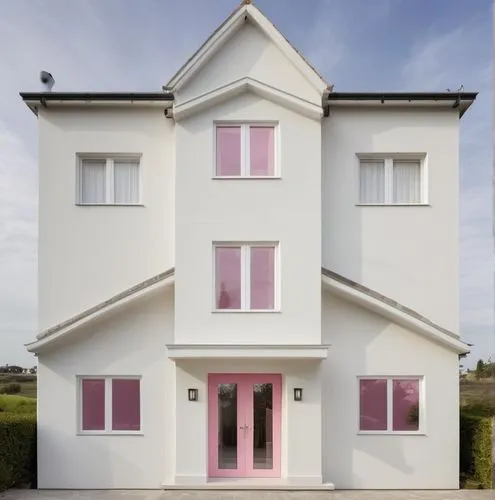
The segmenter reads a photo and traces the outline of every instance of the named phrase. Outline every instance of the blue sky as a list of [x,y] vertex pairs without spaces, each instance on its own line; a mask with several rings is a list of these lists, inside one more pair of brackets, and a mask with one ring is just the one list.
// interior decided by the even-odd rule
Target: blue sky
[[[23,343],[33,338],[36,332],[36,238],[37,142],[35,118],[19,100],[18,91],[41,91],[38,79],[40,69],[50,70],[55,78],[57,91],[92,90],[159,90],[187,58],[238,5],[238,0],[146,0],[134,1],[104,0],[3,0],[0,7],[0,362],[31,364],[35,361],[23,348]],[[477,358],[495,355],[494,311],[494,269],[492,233],[492,13],[490,0],[259,0],[254,2],[338,91],[443,91],[447,88],[456,89],[463,83],[465,90],[480,91],[478,100],[461,121],[461,330],[463,338],[474,345],[471,355],[464,364],[471,367]]]

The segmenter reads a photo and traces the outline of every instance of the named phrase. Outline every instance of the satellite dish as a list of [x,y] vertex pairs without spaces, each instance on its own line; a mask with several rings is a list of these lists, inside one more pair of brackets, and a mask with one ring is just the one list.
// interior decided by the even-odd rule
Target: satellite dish
[[55,81],[53,77],[49,72],[45,71],[41,71],[40,74],[40,80],[44,87],[44,91],[50,92],[52,89],[55,83]]

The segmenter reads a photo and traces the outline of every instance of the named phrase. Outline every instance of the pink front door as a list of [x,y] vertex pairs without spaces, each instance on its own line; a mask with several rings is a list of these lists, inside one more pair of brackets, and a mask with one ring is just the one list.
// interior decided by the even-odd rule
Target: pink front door
[[281,374],[210,374],[208,378],[209,389],[208,400],[209,462],[209,477],[280,477],[281,388]]

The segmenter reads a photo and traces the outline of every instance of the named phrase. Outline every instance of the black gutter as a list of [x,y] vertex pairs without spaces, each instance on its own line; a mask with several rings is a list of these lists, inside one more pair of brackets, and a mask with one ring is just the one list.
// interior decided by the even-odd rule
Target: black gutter
[[329,92],[325,97],[323,104],[324,116],[328,117],[330,113],[330,105],[332,102],[351,101],[379,101],[383,104],[386,101],[402,101],[406,102],[421,101],[453,101],[452,109],[459,108],[462,101],[466,103],[459,113],[460,118],[465,113],[477,96],[478,92],[389,92],[385,93],[375,92]]
[[387,100],[404,101],[429,101],[433,100],[438,101],[461,100],[475,100],[478,94],[477,92],[439,92],[435,93],[429,92],[390,92],[386,93],[376,92],[330,92],[327,96],[327,101],[364,100],[378,100],[383,102]]
[[124,92],[21,92],[20,95],[23,101],[38,101],[42,102],[55,101],[80,101],[84,100],[93,101],[174,101],[174,95],[169,92],[138,92],[134,93]]

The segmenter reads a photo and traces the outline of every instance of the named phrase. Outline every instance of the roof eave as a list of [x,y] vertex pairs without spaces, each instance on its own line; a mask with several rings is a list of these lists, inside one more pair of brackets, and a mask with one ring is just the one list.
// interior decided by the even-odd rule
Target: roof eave
[[406,328],[452,350],[458,354],[467,354],[470,350],[468,344],[460,340],[460,338],[452,332],[448,332],[444,329],[436,325],[431,322],[422,320],[417,317],[410,314],[406,308],[395,307],[389,304],[385,301],[368,294],[363,290],[359,288],[355,288],[337,279],[325,269],[323,269],[322,280],[329,290],[373,312],[377,313]]
[[23,101],[36,116],[40,107],[46,108],[50,106],[76,106],[87,105],[98,106],[131,105],[152,106],[169,107],[173,105],[174,98],[173,92],[162,92],[21,92],[19,94]]
[[397,105],[403,105],[418,104],[423,106],[440,107],[449,106],[454,109],[458,108],[460,118],[467,111],[477,97],[478,92],[462,92],[458,93],[452,92],[350,92],[330,92],[324,96],[324,107],[328,107],[342,105],[376,106],[382,104],[391,103]]

